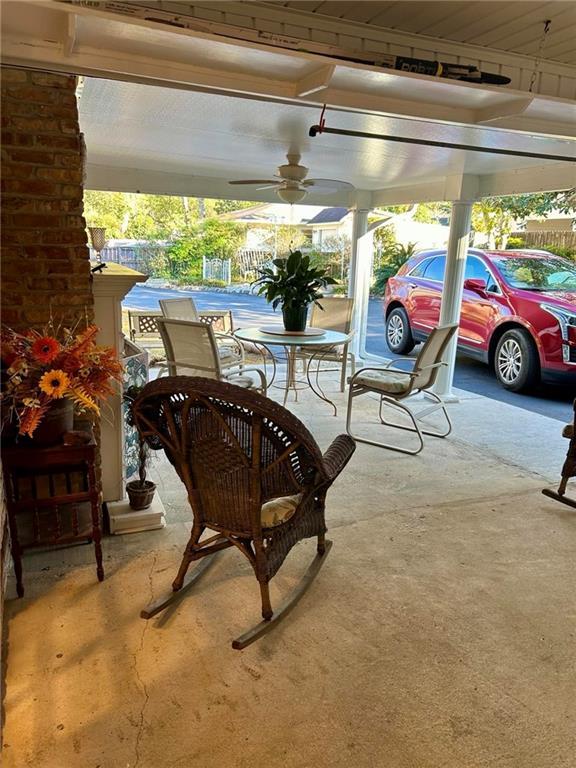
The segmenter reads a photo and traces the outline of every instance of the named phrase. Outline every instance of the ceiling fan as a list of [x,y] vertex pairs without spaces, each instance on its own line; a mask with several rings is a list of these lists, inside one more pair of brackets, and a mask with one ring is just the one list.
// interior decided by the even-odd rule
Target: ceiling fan
[[287,157],[288,162],[278,167],[277,172],[274,179],[242,180],[228,181],[232,185],[259,185],[257,190],[275,189],[278,196],[283,202],[292,204],[301,201],[311,189],[320,194],[330,194],[343,189],[352,189],[353,185],[344,181],[328,179],[306,179],[309,169],[299,164],[300,158],[300,153],[288,152]]

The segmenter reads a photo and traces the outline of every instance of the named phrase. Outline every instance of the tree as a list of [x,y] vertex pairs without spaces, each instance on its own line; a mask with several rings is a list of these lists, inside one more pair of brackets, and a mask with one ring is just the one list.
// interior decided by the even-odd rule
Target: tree
[[473,205],[472,214],[472,225],[474,230],[487,236],[487,244],[487,248],[504,247],[504,237],[514,228],[514,218],[511,213],[503,208],[500,202],[501,198],[484,198]]
[[576,211],[576,200],[573,189],[567,191],[551,192],[521,195],[514,195],[488,199],[498,201],[502,208],[507,211],[516,219],[524,219],[531,215],[541,217],[543,217],[555,210],[564,213],[571,213]]
[[133,211],[133,198],[137,196],[116,192],[86,191],[84,195],[84,215],[88,226],[105,227],[107,238],[122,238],[127,237],[126,233]]
[[242,210],[259,205],[259,203],[247,201],[225,200],[213,200],[214,214],[219,215],[226,213]]
[[166,270],[170,278],[186,282],[194,282],[202,279],[202,260],[204,256],[208,258],[233,259],[245,239],[245,226],[235,222],[223,221],[216,219],[206,219],[189,229],[185,236],[176,240],[166,251]]

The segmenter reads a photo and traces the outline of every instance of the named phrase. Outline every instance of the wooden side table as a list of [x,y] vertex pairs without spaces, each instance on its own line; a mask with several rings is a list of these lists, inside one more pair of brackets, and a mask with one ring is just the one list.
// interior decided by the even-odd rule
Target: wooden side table
[[98,581],[102,581],[104,577],[101,543],[101,510],[95,472],[96,445],[93,440],[86,444],[75,446],[60,445],[42,448],[21,445],[3,447],[2,454],[7,509],[18,596],[22,597],[24,593],[22,577],[22,554],[24,550],[33,547],[63,545],[83,541],[94,542]]

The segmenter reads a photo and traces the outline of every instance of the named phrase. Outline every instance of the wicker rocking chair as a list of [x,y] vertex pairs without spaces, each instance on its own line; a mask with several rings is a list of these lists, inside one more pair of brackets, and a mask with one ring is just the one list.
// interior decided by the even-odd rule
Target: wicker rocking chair
[[[331,545],[325,538],[326,529],[324,511],[326,493],[353,454],[356,443],[346,435],[337,436],[324,455],[307,429],[291,412],[263,396],[226,383],[198,377],[173,376],[148,383],[132,406],[133,419],[142,439],[153,449],[162,449],[185,485],[193,512],[193,527],[170,596],[147,607],[140,615],[148,619],[165,608],[180,594],[194,584],[218,551],[234,546],[246,556],[253,568],[260,586],[263,621],[233,641],[233,648],[242,649],[271,629],[297,602],[318,572]],[[274,613],[271,606],[269,583],[297,541],[310,537],[317,537],[317,554],[299,585]],[[186,576],[190,563],[207,558]],[[207,538],[201,538],[207,529],[215,533]]]

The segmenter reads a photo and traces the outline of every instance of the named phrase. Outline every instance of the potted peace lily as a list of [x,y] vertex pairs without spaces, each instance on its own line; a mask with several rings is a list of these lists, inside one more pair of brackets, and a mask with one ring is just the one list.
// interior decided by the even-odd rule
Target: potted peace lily
[[282,309],[284,327],[286,331],[303,332],[306,326],[309,305],[313,302],[321,306],[317,300],[322,298],[322,290],[338,282],[327,274],[327,269],[310,265],[310,257],[297,250],[293,252],[286,258],[275,259],[272,263],[275,269],[268,267],[259,270],[260,276],[251,284],[257,287],[257,293],[265,296],[267,301],[272,304],[274,311],[280,305]]

